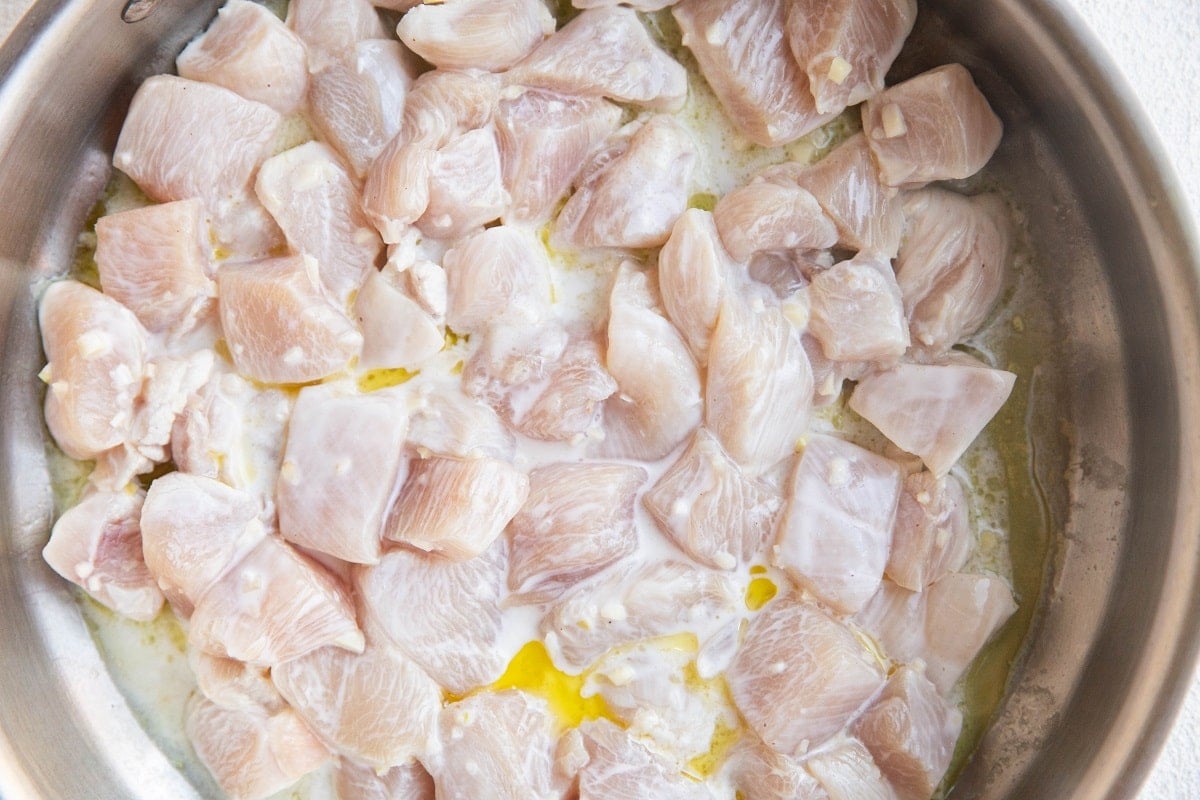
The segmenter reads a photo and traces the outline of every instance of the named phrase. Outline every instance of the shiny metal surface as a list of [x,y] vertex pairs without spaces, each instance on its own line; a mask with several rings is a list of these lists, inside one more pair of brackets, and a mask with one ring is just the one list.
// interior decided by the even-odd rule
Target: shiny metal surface
[[[915,70],[953,59],[966,61],[1006,122],[1007,135],[995,165],[1026,210],[1047,306],[1061,335],[1032,378],[1037,391],[1030,414],[1035,470],[1056,531],[1041,609],[998,719],[951,796],[959,798],[1132,798],[1166,733],[1200,646],[1200,504],[1195,497],[1200,461],[1200,282],[1196,249],[1178,196],[1127,97],[1069,12],[1050,0],[924,0],[915,43],[902,69]],[[216,0],[164,3],[134,26],[121,22],[122,0],[43,0],[35,4],[0,53],[0,183],[6,207],[0,218],[0,405],[0,796],[7,798],[186,798],[198,795],[145,737],[108,677],[65,586],[39,559],[51,512],[35,373],[40,364],[32,301],[37,280],[65,269],[85,214],[103,184],[120,119],[138,80],[161,69],[215,10]]]

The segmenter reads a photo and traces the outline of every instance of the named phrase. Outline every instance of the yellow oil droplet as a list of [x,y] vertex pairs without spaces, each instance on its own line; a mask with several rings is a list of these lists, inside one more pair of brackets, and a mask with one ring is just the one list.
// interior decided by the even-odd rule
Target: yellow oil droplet
[[606,718],[619,723],[601,696],[582,697],[582,692],[586,675],[571,676],[561,671],[553,663],[543,643],[535,640],[528,643],[516,654],[501,677],[487,689],[495,691],[510,689],[519,689],[546,700],[563,728],[575,727],[587,720]]
[[701,192],[691,195],[688,200],[688,207],[712,212],[717,202],[717,196],[711,193],[705,192]]
[[764,565],[752,565],[749,571],[751,575],[762,575],[768,573],[768,568]]
[[717,720],[712,737],[709,751],[693,758],[686,765],[686,774],[701,780],[706,780],[716,773],[728,755],[730,750],[740,737],[742,733],[738,726],[732,725],[722,718]]
[[465,364],[464,360],[458,360],[453,366],[450,370],[451,374],[460,375],[463,371]]
[[749,583],[745,597],[745,604],[748,610],[757,611],[764,607],[769,601],[775,597],[778,591],[778,586],[768,577],[755,577]]
[[443,350],[450,349],[456,346],[461,341],[466,341],[469,337],[466,335],[461,335],[446,327],[445,332]]
[[372,370],[364,373],[358,378],[357,385],[362,392],[371,392],[405,383],[413,378],[419,372],[411,372],[402,368]]
[[229,349],[227,341],[222,338],[218,338],[213,345],[213,349],[217,356],[219,357],[228,364],[232,364],[233,362],[232,355]]

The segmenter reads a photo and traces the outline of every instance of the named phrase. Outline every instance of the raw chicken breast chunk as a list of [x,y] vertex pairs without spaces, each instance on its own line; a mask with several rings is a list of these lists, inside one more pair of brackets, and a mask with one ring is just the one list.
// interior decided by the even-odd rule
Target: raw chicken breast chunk
[[580,729],[588,760],[579,773],[579,800],[640,800],[651,797],[657,800],[711,800],[713,794],[705,784],[685,777],[671,760],[650,750],[646,745],[608,720],[601,719],[589,723]]
[[290,0],[287,5],[287,25],[307,44],[310,72],[318,72],[350,50],[359,42],[366,40],[377,40],[390,38],[370,0]]
[[741,737],[734,745],[726,762],[726,768],[743,798],[758,800],[828,800],[828,796],[799,760],[784,755],[772,749],[756,736]]
[[334,795],[337,800],[435,800],[435,790],[432,777],[418,761],[412,761],[379,774],[375,768],[343,758],[338,765],[334,778]]
[[248,0],[228,0],[218,11],[216,19],[203,34],[191,42],[176,59],[178,74],[184,78],[216,84],[229,89],[248,99],[263,103],[286,115],[296,111],[303,102],[308,85],[308,64],[305,43],[266,7]]
[[722,241],[735,260],[745,262],[759,251],[826,249],[837,243],[839,235],[833,223],[825,214],[816,198],[806,190],[796,185],[786,185],[756,178],[749,183],[722,196],[712,213]]
[[916,187],[933,181],[968,178],[983,168],[999,145],[1003,126],[967,70],[959,64],[951,64],[931,70],[890,88],[870,99],[863,107],[863,129],[883,180],[889,186]]
[[354,314],[363,335],[363,346],[358,365],[365,369],[391,369],[402,368],[412,371],[442,350],[445,343],[445,332],[438,322],[407,290],[412,276],[408,270],[402,271],[390,260],[382,270],[370,270],[355,300]]
[[204,697],[224,709],[249,711],[262,710],[273,713],[285,707],[286,703],[272,682],[269,668],[250,665],[236,660],[217,656],[197,650],[189,650],[187,654],[188,664]]
[[589,337],[567,342],[559,361],[548,367],[546,376],[533,390],[537,392],[526,409],[513,407],[510,421],[514,428],[526,436],[545,441],[575,441],[583,437],[596,438],[602,429],[603,403],[617,391],[617,384],[602,364],[597,344]]
[[518,314],[530,321],[537,321],[546,315],[551,295],[550,264],[544,248],[532,233],[518,227],[499,226],[478,232],[464,239],[446,253],[443,263],[447,277],[447,325],[458,332],[472,333],[484,330],[488,323],[503,316]]
[[870,751],[858,740],[850,739],[834,748],[814,755],[805,762],[806,769],[814,776],[828,795],[829,800],[899,800],[895,791],[872,758]]
[[805,588],[841,612],[854,612],[863,606],[878,589],[887,562],[902,480],[900,469],[894,462],[843,440],[825,435],[811,436],[791,476],[786,504],[775,553],[775,562]]
[[969,557],[973,542],[969,520],[967,499],[961,483],[953,474],[938,478],[926,470],[906,476],[898,507],[891,551],[885,573],[894,582],[912,591],[920,591],[946,574],[960,569]]
[[486,457],[511,461],[515,453],[515,441],[511,432],[491,407],[468,396],[459,389],[450,389],[434,392],[422,387],[410,399],[411,414],[408,439],[408,445],[423,457],[435,454],[463,459]]
[[416,225],[428,237],[451,240],[463,236],[488,223],[498,220],[509,202],[509,196],[504,187],[499,147],[494,126],[488,125],[453,137],[430,157],[428,172],[428,201],[422,214],[416,221]]
[[815,275],[808,289],[810,304],[809,330],[819,343],[826,358],[838,362],[894,361],[905,354],[910,344],[909,328],[904,312],[903,300],[894,272],[888,263],[871,256],[860,255],[854,259],[841,262]]
[[422,58],[440,69],[462,69],[475,68],[492,71],[504,70],[518,62],[555,30],[555,20],[542,0],[446,0],[436,4],[419,4],[402,17],[396,31],[401,41]]
[[722,243],[711,212],[689,208],[676,220],[669,238],[659,253],[657,267],[664,308],[686,342],[696,362],[702,366],[708,363],[710,341],[722,303],[743,281],[744,267],[732,258]]

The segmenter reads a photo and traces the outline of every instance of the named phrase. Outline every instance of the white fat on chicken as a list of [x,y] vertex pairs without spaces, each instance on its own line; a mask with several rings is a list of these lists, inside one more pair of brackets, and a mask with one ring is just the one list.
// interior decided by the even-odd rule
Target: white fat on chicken
[[579,800],[639,800],[650,797],[660,800],[710,800],[714,796],[708,786],[683,775],[672,760],[654,752],[631,734],[608,720],[600,719],[586,724],[579,729],[588,759],[579,772]]
[[290,0],[287,5],[286,25],[308,45],[309,72],[318,72],[350,50],[360,41],[387,39],[389,35],[373,5],[367,0]]
[[[382,270],[370,270],[355,299],[353,312],[363,336],[363,349],[357,366],[367,370],[401,368],[414,371],[443,349],[446,334],[435,317],[413,297],[407,287],[411,285],[411,269],[402,271],[390,260]],[[442,268],[430,265],[440,273]]]
[[851,738],[826,751],[814,755],[805,761],[805,767],[816,779],[831,800],[899,800],[895,791],[872,758],[870,751],[858,740]]
[[295,112],[304,102],[309,80],[307,54],[305,43],[266,7],[248,0],[228,0],[218,11],[217,16],[205,32],[191,42],[176,59],[176,66],[180,77],[221,85],[248,99],[263,103],[286,115]]
[[81,587],[96,601],[122,615],[138,621],[147,621],[156,617],[163,603],[163,595],[143,557],[140,519],[144,493],[131,490],[93,493],[68,510],[54,523],[49,540],[42,552],[43,558],[59,575]]
[[435,800],[435,789],[432,777],[420,762],[414,760],[402,765],[394,767],[381,774],[373,767],[343,758],[338,764],[334,777],[333,789],[336,800]]
[[816,198],[807,190],[795,185],[786,185],[756,178],[749,183],[726,194],[719,199],[713,211],[713,218],[725,247],[735,260],[745,262],[758,252],[766,251],[826,249],[837,243],[838,235],[835,225],[825,214]]
[[400,40],[414,52],[436,67],[443,69],[463,69],[474,68],[492,71],[499,71],[509,68],[522,59],[555,30],[555,19],[541,0],[446,0],[435,4],[419,4],[401,18],[396,31]]
[[900,289],[890,263],[869,255],[861,255],[851,260],[841,262],[815,275],[807,290],[810,306],[809,332],[820,342],[824,357],[836,362],[894,361],[904,355],[910,344],[909,328]]
[[810,436],[789,480],[785,505],[773,561],[813,594],[841,612],[855,612],[878,590],[888,558],[902,482],[901,470],[895,462],[837,437],[817,434]]
[[529,475],[530,495],[509,525],[510,549],[508,588],[524,602],[542,602],[556,598],[571,586],[635,552],[638,544],[634,518],[635,495],[648,476],[643,467],[614,463],[553,463],[534,470]]
[[900,449],[918,456],[935,475],[942,476],[950,470],[1003,405],[1012,391],[1016,378],[1014,373],[991,368],[969,358],[939,365],[901,363],[886,371],[874,373],[860,380],[849,400],[850,408],[870,422]]
[[973,548],[974,541],[970,526],[968,503],[962,483],[952,474],[937,478],[927,470],[906,476],[899,502],[886,573],[891,580],[909,590],[920,591],[949,572],[957,571],[965,564]]

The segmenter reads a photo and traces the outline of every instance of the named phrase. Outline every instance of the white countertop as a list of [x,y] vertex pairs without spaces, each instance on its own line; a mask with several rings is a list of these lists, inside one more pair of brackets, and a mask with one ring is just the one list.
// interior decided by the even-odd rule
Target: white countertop
[[[1165,156],[1174,164],[1182,191],[1190,204],[1196,227],[1200,231],[1200,50],[1193,41],[1200,35],[1200,0],[1062,0],[1082,16],[1126,78],[1158,132]],[[1142,791],[1138,800],[1200,800],[1200,675],[1196,676],[1174,731]],[[29,2],[25,0],[0,0],[0,40],[5,36]]]

